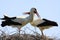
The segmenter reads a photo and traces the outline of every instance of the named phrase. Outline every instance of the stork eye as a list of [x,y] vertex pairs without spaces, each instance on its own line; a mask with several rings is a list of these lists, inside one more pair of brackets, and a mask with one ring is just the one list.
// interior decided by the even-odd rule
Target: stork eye
[[36,10],[36,9],[35,8],[35,10]]
[[36,11],[33,12],[36,13]]

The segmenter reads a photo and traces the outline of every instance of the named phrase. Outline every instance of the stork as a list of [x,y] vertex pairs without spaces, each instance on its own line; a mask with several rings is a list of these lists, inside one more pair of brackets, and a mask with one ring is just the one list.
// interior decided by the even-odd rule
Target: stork
[[36,14],[39,18],[39,15],[36,9],[37,8],[32,8],[31,7],[30,12],[24,12],[27,14],[31,13],[30,14],[29,16],[25,18],[21,18],[13,17],[4,16],[4,18],[0,18],[1,20],[5,20],[3,21],[2,22],[1,26],[3,27],[8,26],[17,27],[19,30],[19,34],[20,32],[20,28],[27,24],[27,23],[32,22],[34,14]]
[[46,19],[45,18],[41,19],[40,15],[39,18],[34,20],[31,22],[30,23],[32,26],[37,27],[41,30],[42,36],[43,37],[44,36],[43,31],[45,29],[47,29],[54,26],[58,26],[57,22]]

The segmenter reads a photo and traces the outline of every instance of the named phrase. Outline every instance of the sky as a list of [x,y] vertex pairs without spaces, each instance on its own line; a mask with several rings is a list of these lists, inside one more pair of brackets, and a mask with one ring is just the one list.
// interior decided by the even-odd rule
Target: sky
[[[0,18],[2,18],[4,14],[7,14],[8,16],[12,16],[13,17],[13,16],[23,16],[23,14],[24,12],[30,11],[31,8],[34,7],[38,10],[38,12],[41,17],[41,18],[46,18],[46,19],[49,19],[49,20],[56,21],[58,23],[59,26],[58,27],[52,27],[52,28],[46,29],[44,30],[44,34],[48,36],[58,37],[59,38],[60,37],[60,19],[59,16],[60,16],[60,11],[59,10],[60,10],[60,0],[0,0]],[[7,34],[13,34],[14,32],[17,32],[17,28],[12,28],[12,27],[7,26],[3,28],[0,26],[0,30],[2,30],[5,31]],[[35,28],[29,24],[29,23],[23,27],[23,26],[21,30],[25,30],[26,33],[31,33],[31,34],[33,33],[32,30],[35,31]],[[41,35],[40,30],[37,27],[36,30],[38,33],[40,33]],[[27,27],[29,27],[31,30],[28,29]],[[1,24],[1,20],[0,20],[0,24]],[[27,30],[29,30],[28,32]],[[27,31],[27,32],[26,31]],[[13,32],[13,33],[12,32]]]

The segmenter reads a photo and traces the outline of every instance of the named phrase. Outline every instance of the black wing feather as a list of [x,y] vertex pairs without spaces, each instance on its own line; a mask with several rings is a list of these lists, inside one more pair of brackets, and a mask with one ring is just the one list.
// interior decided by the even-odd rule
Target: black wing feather
[[58,26],[58,24],[56,22],[45,19],[41,19],[45,21],[45,22],[42,23],[37,25],[37,27],[39,27],[42,26],[40,27],[47,26]]
[[16,17],[9,17],[4,15],[4,18],[0,18],[2,20],[7,20],[12,19],[16,19]]
[[21,25],[23,24],[16,22],[11,21],[13,20],[5,20],[4,22],[3,20],[1,26],[3,27],[9,25],[7,26],[14,25]]

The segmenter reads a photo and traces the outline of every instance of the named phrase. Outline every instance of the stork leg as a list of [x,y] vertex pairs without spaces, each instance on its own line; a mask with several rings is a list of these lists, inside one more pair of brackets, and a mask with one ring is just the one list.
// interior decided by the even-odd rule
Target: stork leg
[[41,38],[44,40],[45,38],[44,37],[43,30],[41,30],[41,35],[42,33]]
[[43,31],[42,29],[41,32],[42,36],[44,36]]
[[41,38],[42,39],[44,40],[44,37],[43,28],[40,28],[39,26],[40,31],[41,29],[41,35],[42,33]]
[[36,33],[36,26],[35,28],[35,35]]
[[42,36],[40,37],[44,40],[48,40],[49,39],[45,37],[47,36],[44,36],[43,30],[41,30]]
[[18,27],[19,36],[20,38],[20,31],[21,27]]

